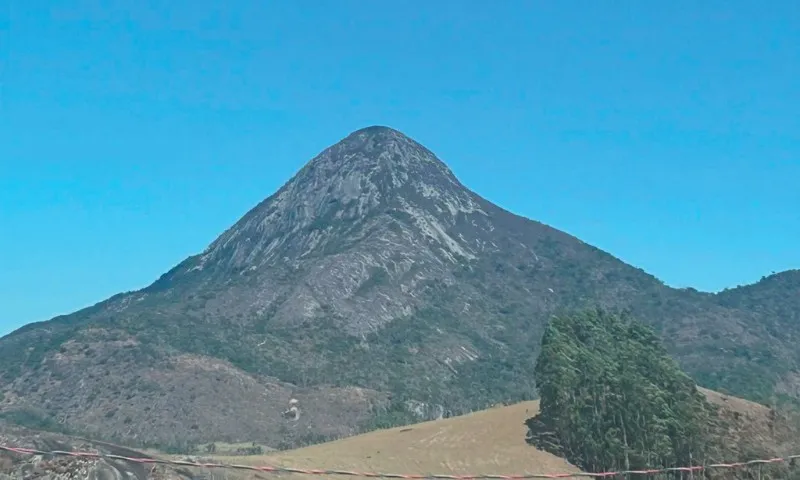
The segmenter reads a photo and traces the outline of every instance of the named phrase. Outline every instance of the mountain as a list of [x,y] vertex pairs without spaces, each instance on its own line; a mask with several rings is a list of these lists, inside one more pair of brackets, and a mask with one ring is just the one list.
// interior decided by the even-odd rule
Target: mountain
[[0,340],[0,419],[134,444],[181,448],[191,443],[246,440],[286,447],[318,441],[384,425],[462,413],[496,403],[530,399],[536,395],[531,373],[545,323],[555,311],[593,306],[627,310],[659,331],[674,358],[703,385],[762,401],[798,398],[800,352],[785,331],[776,328],[775,312],[799,312],[795,299],[778,302],[785,311],[757,306],[770,293],[710,294],[669,288],[653,276],[552,227],[509,213],[467,189],[431,151],[398,131],[385,127],[370,127],[353,133],[315,157],[278,191],[251,210],[204,251],[180,263],[144,290],[119,294],[90,308],[21,328]]
[[[786,345],[800,345],[800,270],[790,270],[770,275],[755,284],[726,290],[717,295],[719,303],[729,308],[752,312],[757,316],[760,326],[768,332],[772,338],[779,339]],[[773,386],[773,390],[779,398],[800,399],[800,374],[796,371],[786,371]],[[749,351],[742,354],[753,355]],[[797,356],[792,357],[796,360]]]
[[800,327],[800,270],[791,270],[764,277],[755,284],[724,290],[718,295],[718,299],[721,304],[729,307],[742,309],[759,313],[774,320],[776,329],[795,330]]

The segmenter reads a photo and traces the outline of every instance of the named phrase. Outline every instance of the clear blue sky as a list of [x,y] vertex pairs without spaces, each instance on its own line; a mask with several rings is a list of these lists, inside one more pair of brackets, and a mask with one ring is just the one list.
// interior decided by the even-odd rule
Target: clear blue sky
[[188,255],[197,253],[256,203],[273,192],[318,151],[358,128],[378,123],[398,128],[433,149],[471,189],[506,208],[563,229],[675,285],[710,290],[752,282],[771,272],[800,266],[800,2],[789,1],[444,1],[379,2],[334,0],[270,1],[153,0],[149,1],[2,0],[0,139],[0,332],[92,304],[120,291],[141,288]]

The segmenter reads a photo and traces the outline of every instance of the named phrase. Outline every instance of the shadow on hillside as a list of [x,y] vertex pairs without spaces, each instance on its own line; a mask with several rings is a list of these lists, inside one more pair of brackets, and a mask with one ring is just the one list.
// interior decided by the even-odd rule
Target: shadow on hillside
[[526,436],[526,442],[530,445],[538,449],[562,458],[564,458],[564,452],[556,436],[555,432],[550,431],[546,425],[540,419],[540,415],[529,418],[524,422],[528,429]]

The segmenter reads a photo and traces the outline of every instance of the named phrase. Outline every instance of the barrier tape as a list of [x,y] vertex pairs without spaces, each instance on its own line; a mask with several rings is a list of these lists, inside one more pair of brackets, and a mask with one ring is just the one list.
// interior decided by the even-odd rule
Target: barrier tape
[[364,472],[330,469],[309,469],[275,466],[256,466],[236,464],[212,463],[204,463],[181,460],[175,460],[152,458],[137,458],[118,455],[89,452],[65,451],[44,451],[27,448],[0,445],[0,451],[27,455],[60,456],[94,459],[104,459],[143,464],[163,465],[177,467],[190,467],[208,469],[219,469],[242,470],[265,473],[277,473],[315,475],[346,476],[368,478],[379,478],[425,480],[431,479],[448,480],[515,480],[569,478],[604,478],[629,475],[642,475],[651,476],[664,473],[685,472],[701,472],[709,470],[730,469],[737,469],[770,464],[791,464],[795,460],[800,459],[800,455],[753,460],[745,462],[708,464],[709,465],[654,469],[588,473],[584,472],[540,474],[514,474],[510,475],[492,474],[459,475],[451,474],[403,474]]

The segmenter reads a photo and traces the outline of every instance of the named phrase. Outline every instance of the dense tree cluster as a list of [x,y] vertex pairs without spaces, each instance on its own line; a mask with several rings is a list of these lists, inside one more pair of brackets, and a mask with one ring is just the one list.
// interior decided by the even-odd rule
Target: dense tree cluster
[[668,355],[656,336],[649,328],[626,317],[597,310],[592,310],[573,315],[554,318],[546,329],[542,342],[542,350],[535,369],[535,376],[541,397],[541,414],[528,422],[529,427],[549,434],[564,456],[573,463],[590,471],[602,471],[651,467],[671,467],[702,463],[713,448],[711,426],[714,412],[694,383]]

